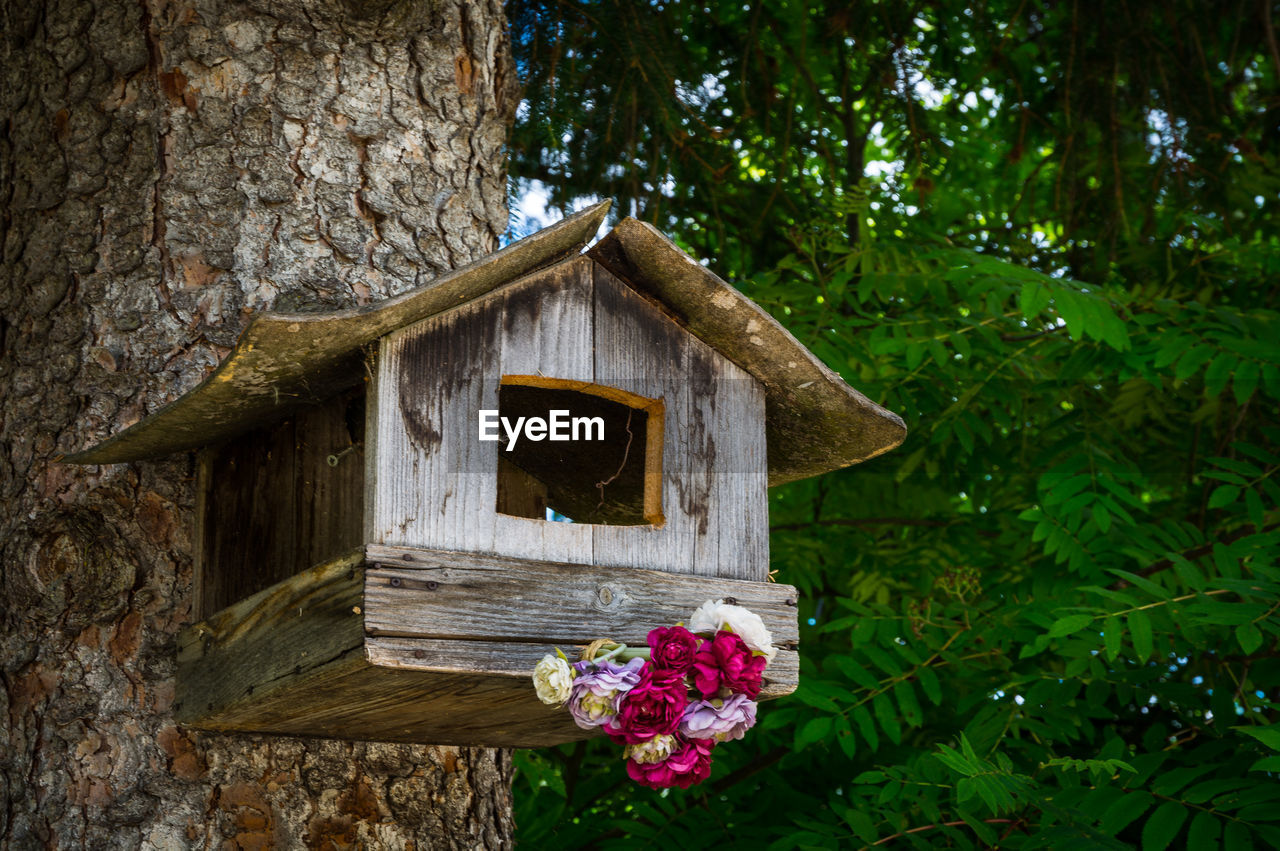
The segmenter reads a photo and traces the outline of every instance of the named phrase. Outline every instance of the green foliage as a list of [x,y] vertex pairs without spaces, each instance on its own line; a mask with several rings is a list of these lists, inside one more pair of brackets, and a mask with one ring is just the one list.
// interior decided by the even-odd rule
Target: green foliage
[[516,133],[517,175],[547,181],[558,198],[612,194],[706,257],[849,382],[908,421],[908,441],[886,457],[771,492],[773,568],[801,591],[801,686],[793,696],[761,707],[760,724],[744,741],[717,750],[714,775],[704,786],[661,794],[631,787],[613,750],[590,744],[517,755],[517,830],[531,846],[803,848],[894,847],[1246,848],[1280,846],[1280,307],[1274,282],[1280,273],[1278,76],[1258,4],[1126,4],[1085,21],[1083,4],[863,4],[815,6],[779,1],[694,8],[661,2],[641,17],[608,2],[513,5],[529,108]]

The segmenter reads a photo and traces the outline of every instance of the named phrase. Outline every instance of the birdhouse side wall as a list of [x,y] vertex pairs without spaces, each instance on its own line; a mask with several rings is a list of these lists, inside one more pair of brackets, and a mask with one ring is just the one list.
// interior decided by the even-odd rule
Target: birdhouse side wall
[[338,394],[321,404],[299,408],[284,419],[200,452],[199,493],[194,614],[201,619],[281,580],[363,544],[364,452],[364,387]]
[[[594,261],[580,256],[525,277],[488,296],[388,335],[382,341],[370,404],[366,536],[370,543],[492,554],[545,561],[609,565],[763,581],[768,567],[764,393],[756,380],[688,332]],[[606,525],[552,522],[497,512],[500,444],[478,440],[478,411],[497,409],[501,377],[528,376],[594,383],[662,402],[664,439],[661,448],[661,525]]]

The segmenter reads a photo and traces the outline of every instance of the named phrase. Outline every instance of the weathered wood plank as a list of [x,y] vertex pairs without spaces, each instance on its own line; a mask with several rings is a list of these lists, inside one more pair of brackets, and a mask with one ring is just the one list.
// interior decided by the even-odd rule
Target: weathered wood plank
[[497,383],[489,378],[497,369],[502,317],[501,304],[484,298],[390,335],[383,344],[385,368],[379,370],[379,415],[388,418],[388,429],[380,431],[377,499],[390,510],[375,512],[376,541],[487,551],[493,548],[494,523],[492,518],[497,497],[497,456],[476,438],[476,412],[483,408],[497,408]]
[[299,678],[322,673],[337,660],[363,655],[363,554],[358,550],[286,579],[243,600],[183,630],[178,639],[176,717],[185,723],[197,723],[211,714],[229,712],[231,707],[243,705],[249,713],[274,691],[287,692]]
[[[799,679],[794,602],[781,597],[795,591],[784,586],[626,570],[596,570],[576,565],[519,564],[525,574],[512,573],[511,559],[425,552],[417,548],[371,547],[369,555],[357,551],[292,577],[184,630],[179,636],[176,716],[180,722],[201,728],[388,741],[495,746],[546,746],[588,737],[565,713],[540,704],[529,680],[534,664],[556,644],[569,652],[599,629],[639,645],[650,626],[687,618],[694,600],[731,594],[764,617],[782,648],[766,673],[764,700],[791,692]],[[537,615],[559,594],[558,623],[542,629]],[[477,602],[460,612],[451,600],[460,595]],[[382,621],[405,635],[375,635]],[[520,618],[535,620],[532,628],[519,627]],[[536,640],[520,640],[527,631],[539,633]],[[439,567],[457,561],[470,568]],[[640,590],[655,582],[657,590]]]
[[546,644],[583,642],[602,637],[642,645],[650,628],[686,621],[698,606],[710,599],[731,598],[760,615],[780,646],[794,646],[798,639],[796,590],[791,586],[621,568],[528,561],[471,554],[369,546],[365,593],[365,626],[369,634]]
[[[502,303],[503,319],[500,360],[501,366],[490,377],[497,382],[504,375],[538,376],[574,381],[593,382],[594,370],[592,349],[594,328],[592,262],[581,257],[546,269],[494,294]],[[591,528],[578,524],[546,522],[545,518],[514,517],[506,514],[494,514],[495,539],[492,551],[499,554],[589,564],[593,559]],[[477,444],[495,456],[504,451],[499,443]]]
[[[536,698],[531,683],[533,667],[548,653],[552,653],[557,646],[575,662],[586,645],[514,643],[510,642],[460,642],[456,640],[371,636],[366,639],[367,658],[375,665],[399,669],[461,674],[485,674],[490,676],[509,677],[528,683],[530,697]],[[799,654],[792,650],[780,650],[767,669],[760,700],[771,700],[792,693],[798,684],[799,668]]]
[[[199,554],[195,583],[199,600],[196,617],[204,617],[285,578],[363,543],[363,388],[338,395],[322,404],[298,409],[292,416],[273,425],[250,432],[202,454]],[[332,454],[338,463],[327,463]]]
[[536,699],[531,685],[510,678],[436,673],[374,666],[362,657],[340,660],[322,671],[296,680],[287,691],[272,692],[257,703],[235,706],[218,716],[187,723],[205,729],[390,742],[493,747],[545,747],[585,739],[593,734],[576,726],[567,712],[544,705]]
[[698,374],[697,362],[703,358],[709,365],[707,370],[713,377],[708,385],[695,379],[691,383],[692,408],[705,418],[708,450],[712,461],[706,496],[707,538],[715,537],[715,544],[695,549],[694,573],[766,582],[769,568],[769,530],[765,425],[763,388],[754,378],[695,338],[690,345],[691,374]]
[[704,463],[688,433],[688,335],[603,268],[595,267],[595,311],[596,321],[595,370],[598,383],[663,402],[662,449],[660,492],[662,526],[594,526],[594,563],[598,565],[641,566],[677,573],[692,573],[695,539],[698,529],[696,513],[690,514],[691,503],[683,498],[695,473]]

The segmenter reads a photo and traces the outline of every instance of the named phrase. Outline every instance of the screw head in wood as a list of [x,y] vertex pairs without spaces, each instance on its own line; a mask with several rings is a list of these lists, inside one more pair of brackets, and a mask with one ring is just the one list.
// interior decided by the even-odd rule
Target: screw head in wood
[[432,580],[426,582],[426,589],[430,591],[434,591],[438,589],[439,585],[437,581]]
[[400,587],[402,583],[400,577],[391,577],[389,581],[391,586],[396,587]]

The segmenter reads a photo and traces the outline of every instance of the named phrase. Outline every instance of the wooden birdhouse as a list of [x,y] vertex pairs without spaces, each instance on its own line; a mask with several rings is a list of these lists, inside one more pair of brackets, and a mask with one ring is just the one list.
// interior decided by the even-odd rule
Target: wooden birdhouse
[[629,218],[583,254],[608,209],[603,203],[420,288],[377,304],[327,314],[261,315],[247,328],[233,353],[200,386],[120,434],[67,460],[100,465],[199,449],[198,521],[193,624],[182,633],[178,654],[176,714],[185,724],[211,729],[443,744],[540,747],[587,736],[565,714],[538,703],[529,674],[543,654],[607,638],[642,645],[650,629],[684,620],[706,600],[731,598],[762,616],[782,650],[766,671],[765,699],[792,692],[798,682],[796,590],[769,580],[767,488],[872,458],[902,442],[903,422],[843,383],[762,310],[647,225]]

